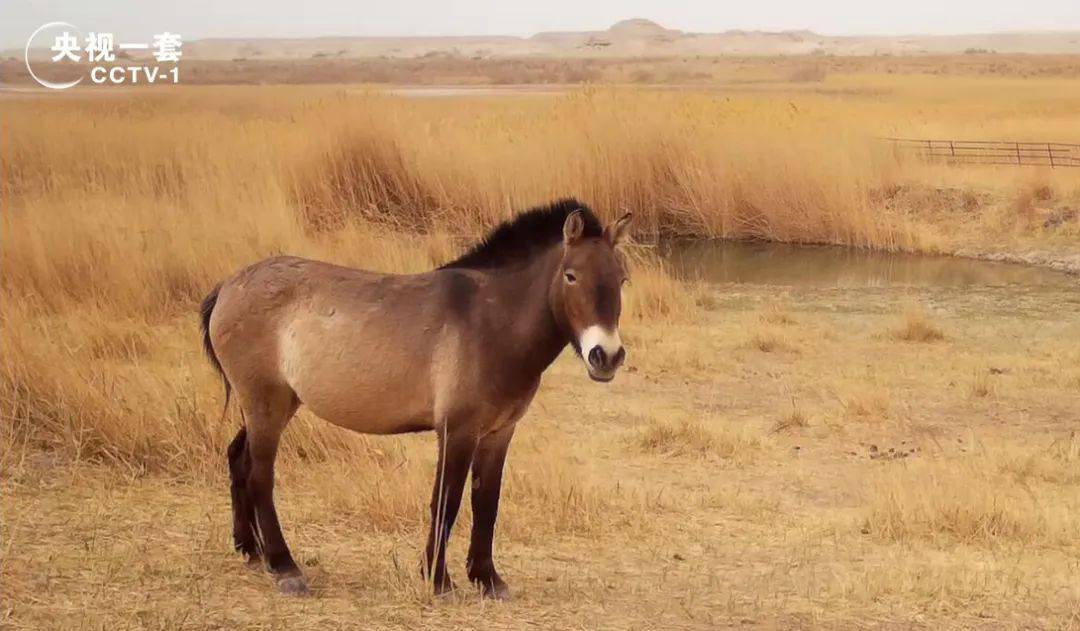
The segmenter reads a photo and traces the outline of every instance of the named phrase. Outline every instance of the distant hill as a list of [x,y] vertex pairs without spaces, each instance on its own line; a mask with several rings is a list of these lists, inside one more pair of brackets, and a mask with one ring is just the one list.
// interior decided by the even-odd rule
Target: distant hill
[[605,31],[561,32],[544,32],[528,37],[498,36],[430,37],[335,37],[296,39],[204,39],[185,44],[185,56],[190,59],[271,59],[375,57],[414,58],[429,56],[480,57],[646,57],[736,55],[801,55],[805,54],[868,55],[880,54],[907,55],[979,52],[1057,54],[1080,54],[1080,32],[1016,32],[954,35],[866,36],[826,36],[805,30],[774,32],[733,30],[719,33],[695,33],[669,29],[649,20],[638,18],[620,21]]
[[1044,32],[1010,32],[981,34],[882,36],[827,36],[804,30],[774,32],[734,30],[717,33],[698,33],[669,29],[647,19],[636,18],[620,21],[604,31],[542,32],[529,37],[503,36],[257,38],[214,38],[185,42],[184,59],[203,60],[260,60],[316,59],[457,57],[462,58],[534,57],[546,58],[661,57],[740,55],[762,56],[767,55],[922,55],[979,52],[1050,54],[1080,54],[1080,31]]

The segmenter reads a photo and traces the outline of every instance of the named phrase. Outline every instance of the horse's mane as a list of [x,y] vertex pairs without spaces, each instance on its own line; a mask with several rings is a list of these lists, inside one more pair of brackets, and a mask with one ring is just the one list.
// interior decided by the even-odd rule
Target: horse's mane
[[444,265],[440,269],[460,268],[483,269],[500,267],[527,260],[563,239],[563,227],[567,216],[575,210],[581,210],[584,223],[583,237],[600,237],[603,233],[602,224],[590,208],[572,198],[567,198],[523,212],[501,223],[492,230],[479,242],[458,258]]

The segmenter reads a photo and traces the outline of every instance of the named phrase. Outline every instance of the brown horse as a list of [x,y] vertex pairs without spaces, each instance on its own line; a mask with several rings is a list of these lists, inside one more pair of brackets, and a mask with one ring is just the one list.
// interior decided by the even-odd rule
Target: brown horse
[[479,244],[458,259],[433,271],[412,275],[381,274],[292,257],[274,257],[248,267],[215,288],[201,304],[204,349],[225,380],[226,402],[234,389],[246,422],[228,448],[235,548],[252,559],[264,562],[284,594],[306,593],[307,585],[283,538],[273,500],[273,470],[281,433],[302,402],[324,420],[362,433],[387,434],[436,430],[440,455],[431,503],[431,528],[422,565],[438,594],[455,588],[445,569],[445,549],[471,467],[474,520],[467,560],[467,575],[487,597],[505,598],[510,594],[492,561],[492,546],[504,461],[516,424],[532,401],[542,374],[569,342],[583,359],[592,380],[610,382],[625,356],[618,332],[624,269],[614,249],[627,233],[629,214],[605,228],[588,208],[570,199],[524,213],[496,228]]

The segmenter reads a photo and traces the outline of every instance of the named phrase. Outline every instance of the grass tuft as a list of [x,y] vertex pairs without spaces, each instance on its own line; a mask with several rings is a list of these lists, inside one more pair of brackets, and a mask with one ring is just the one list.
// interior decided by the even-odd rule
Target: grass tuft
[[838,395],[842,409],[843,417],[848,420],[867,422],[887,420],[890,416],[891,405],[888,391],[880,386],[868,384],[866,385],[858,385],[846,388]]
[[668,456],[697,457],[714,457],[740,463],[749,461],[763,445],[762,438],[743,427],[733,427],[727,422],[720,419],[709,419],[708,423],[692,419],[664,420],[651,418],[635,435],[633,440],[642,452]]
[[968,384],[968,393],[971,398],[990,398],[996,396],[998,389],[998,384],[988,369],[983,368],[973,370],[971,379]]
[[931,321],[925,309],[919,305],[911,305],[905,309],[902,321],[899,327],[893,330],[892,335],[895,339],[908,342],[925,343],[937,342],[945,339],[945,334],[938,326]]
[[791,403],[791,410],[776,422],[773,426],[772,431],[776,433],[784,432],[794,428],[805,428],[810,426],[810,420],[808,415],[793,396]]
[[797,324],[797,321],[791,313],[787,305],[781,302],[774,301],[768,303],[762,307],[758,315],[758,320],[764,324],[783,325]]
[[648,323],[667,322],[692,319],[699,310],[698,297],[704,290],[689,283],[675,279],[668,272],[663,262],[651,256],[632,256],[630,264],[630,280],[623,293],[624,303],[624,313],[631,321]]
[[768,326],[755,326],[751,330],[747,340],[743,343],[742,347],[766,353],[785,352],[797,353],[798,349],[790,340],[786,334],[776,328]]

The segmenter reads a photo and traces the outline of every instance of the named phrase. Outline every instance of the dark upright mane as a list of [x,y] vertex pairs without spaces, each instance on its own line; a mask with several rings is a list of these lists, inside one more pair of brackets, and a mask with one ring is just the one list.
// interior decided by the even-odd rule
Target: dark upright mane
[[567,216],[575,210],[581,210],[584,223],[583,237],[601,237],[604,230],[599,220],[590,208],[574,199],[568,198],[528,210],[498,225],[477,244],[460,257],[440,267],[440,269],[461,268],[483,269],[499,267],[528,260],[536,254],[561,241],[563,237],[563,227]]

